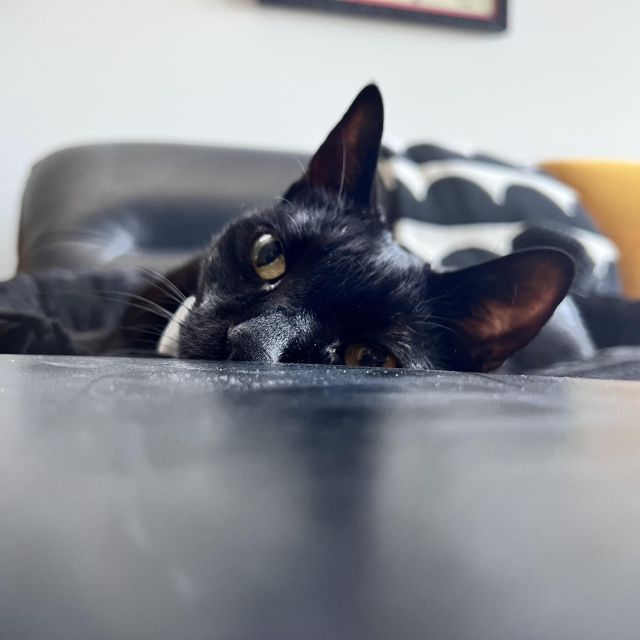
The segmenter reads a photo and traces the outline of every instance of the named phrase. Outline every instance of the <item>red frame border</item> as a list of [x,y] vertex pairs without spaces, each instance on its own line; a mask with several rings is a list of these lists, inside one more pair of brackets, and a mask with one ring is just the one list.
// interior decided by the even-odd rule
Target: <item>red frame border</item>
[[448,11],[443,9],[429,8],[417,6],[409,4],[404,5],[390,2],[386,2],[383,0],[334,0],[337,2],[343,2],[361,4],[376,6],[386,7],[409,12],[421,12],[431,14],[436,14],[444,16],[449,16],[475,20],[491,21],[495,20],[499,10],[499,0],[494,0],[494,10],[492,14],[488,16],[483,16],[472,13],[466,13],[458,11]]
[[507,27],[507,10],[508,0],[495,0],[495,11],[493,16],[489,17],[480,16],[458,12],[392,4],[386,0],[258,0],[264,4],[325,11],[357,17],[371,17],[417,23],[421,23],[473,30],[489,33],[495,33],[505,31]]

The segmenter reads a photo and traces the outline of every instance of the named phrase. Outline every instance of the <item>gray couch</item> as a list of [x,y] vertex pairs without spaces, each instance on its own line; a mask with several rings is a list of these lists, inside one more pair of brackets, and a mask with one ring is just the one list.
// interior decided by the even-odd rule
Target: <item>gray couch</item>
[[[147,267],[163,271],[182,263],[205,246],[211,236],[241,212],[263,203],[269,203],[299,176],[309,157],[303,154],[172,144],[104,144],[71,148],[49,155],[35,166],[26,187],[20,223],[18,272],[29,273],[51,268],[86,269],[109,267]],[[640,350],[637,346],[602,349],[593,359],[577,362],[562,362],[533,372],[540,375],[567,376],[630,380],[640,380]],[[382,188],[383,203],[391,220],[408,215],[427,220],[435,214],[430,199],[419,206],[403,188],[393,194]],[[452,194],[464,197],[457,206],[446,205],[448,212],[487,207],[475,186],[468,183],[454,189]],[[531,209],[525,216],[535,215],[535,205],[550,207],[539,199],[514,201],[490,213],[508,219],[519,214],[524,204]],[[448,151],[430,145],[418,145],[409,150],[415,159]],[[81,319],[82,329],[91,329],[78,340],[91,343],[97,328],[86,319]],[[117,317],[119,307],[99,311],[111,320]],[[611,279],[600,283],[608,287],[616,287]],[[494,163],[492,159],[478,155],[480,161]],[[582,210],[583,225],[591,225]],[[134,287],[134,281],[116,286]]]

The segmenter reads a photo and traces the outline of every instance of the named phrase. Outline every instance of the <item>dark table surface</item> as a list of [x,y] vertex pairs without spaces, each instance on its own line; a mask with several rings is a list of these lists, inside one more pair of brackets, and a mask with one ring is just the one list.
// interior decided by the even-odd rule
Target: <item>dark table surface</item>
[[246,364],[106,359],[0,356],[0,637],[8,639],[163,639],[278,640],[423,639],[444,640],[639,639],[640,627],[640,383]]

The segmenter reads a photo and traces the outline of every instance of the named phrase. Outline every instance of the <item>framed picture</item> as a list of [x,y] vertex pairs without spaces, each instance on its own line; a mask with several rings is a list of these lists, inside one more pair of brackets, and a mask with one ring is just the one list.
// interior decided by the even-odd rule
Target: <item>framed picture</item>
[[265,4],[318,9],[357,15],[376,16],[384,18],[398,19],[494,32],[505,30],[507,25],[507,0],[260,0]]

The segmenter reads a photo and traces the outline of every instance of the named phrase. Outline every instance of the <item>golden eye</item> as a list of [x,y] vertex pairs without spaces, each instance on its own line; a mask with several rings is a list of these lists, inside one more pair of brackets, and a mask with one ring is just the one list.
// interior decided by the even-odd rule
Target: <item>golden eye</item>
[[348,366],[376,367],[395,368],[399,366],[394,356],[381,347],[360,343],[349,345],[344,352],[344,363]]
[[250,250],[250,259],[253,267],[259,277],[268,281],[277,279],[285,273],[286,269],[286,263],[283,246],[279,238],[274,233],[264,232],[253,243]]

